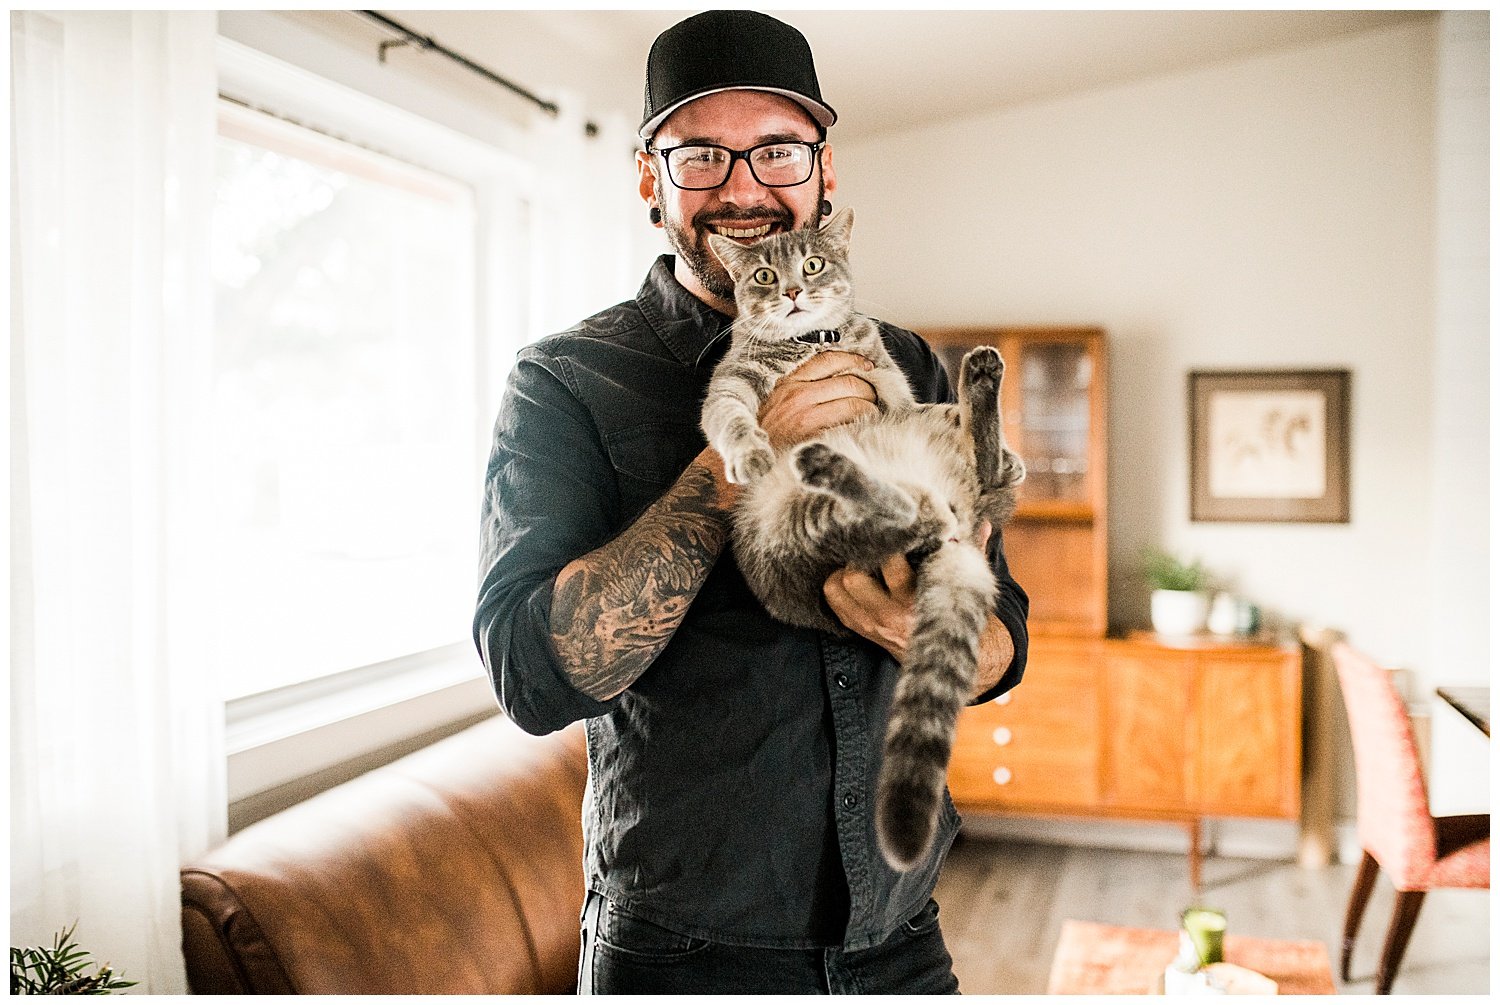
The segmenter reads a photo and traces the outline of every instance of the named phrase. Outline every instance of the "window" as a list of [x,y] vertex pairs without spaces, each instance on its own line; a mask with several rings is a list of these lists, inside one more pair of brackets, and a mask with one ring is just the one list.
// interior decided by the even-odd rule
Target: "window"
[[213,599],[215,659],[231,699],[435,649],[466,639],[473,594],[477,484],[472,434],[476,421],[476,213],[473,189],[458,181],[225,101],[217,150],[213,269],[215,288],[214,376],[211,423],[216,452],[212,469],[220,590]]
[[[483,142],[222,36],[216,54],[221,94],[214,227],[215,322],[211,402],[203,411],[218,448],[211,464],[215,496],[209,505],[217,595],[189,600],[213,630],[212,672],[224,682],[231,819],[246,822],[284,803],[276,790],[309,794],[307,778],[496,709],[469,635],[476,580],[480,490],[490,431],[507,368],[527,337],[536,171],[515,156],[520,136],[488,121]],[[340,66],[335,54],[305,32],[291,48],[319,65]]]

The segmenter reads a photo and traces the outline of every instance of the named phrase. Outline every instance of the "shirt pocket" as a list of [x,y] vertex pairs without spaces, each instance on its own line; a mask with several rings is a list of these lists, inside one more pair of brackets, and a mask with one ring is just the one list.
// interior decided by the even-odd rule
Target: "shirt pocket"
[[628,513],[632,515],[657,498],[677,479],[692,460],[704,448],[705,442],[697,426],[681,422],[650,421],[632,425],[610,433],[605,438],[606,449],[617,474],[623,503]]

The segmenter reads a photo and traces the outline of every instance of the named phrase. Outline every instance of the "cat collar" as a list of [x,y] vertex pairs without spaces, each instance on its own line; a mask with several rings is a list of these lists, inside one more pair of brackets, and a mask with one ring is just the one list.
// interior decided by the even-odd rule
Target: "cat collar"
[[835,344],[841,341],[841,334],[839,330],[815,330],[795,336],[795,340],[806,344],[819,345]]

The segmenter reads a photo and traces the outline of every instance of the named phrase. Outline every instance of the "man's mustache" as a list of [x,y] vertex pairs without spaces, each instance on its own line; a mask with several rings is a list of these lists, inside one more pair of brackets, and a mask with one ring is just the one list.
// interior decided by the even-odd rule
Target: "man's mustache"
[[791,213],[782,208],[737,208],[731,209],[727,207],[719,210],[699,212],[693,219],[694,226],[701,229],[714,224],[723,225],[741,222],[771,222],[779,225],[785,230],[792,230],[793,220]]

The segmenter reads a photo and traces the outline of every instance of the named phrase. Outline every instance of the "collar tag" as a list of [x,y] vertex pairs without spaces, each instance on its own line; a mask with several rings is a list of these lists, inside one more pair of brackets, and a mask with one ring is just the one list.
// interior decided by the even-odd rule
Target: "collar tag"
[[807,332],[794,337],[798,341],[806,344],[819,345],[838,344],[842,338],[839,330],[828,330],[824,329]]

